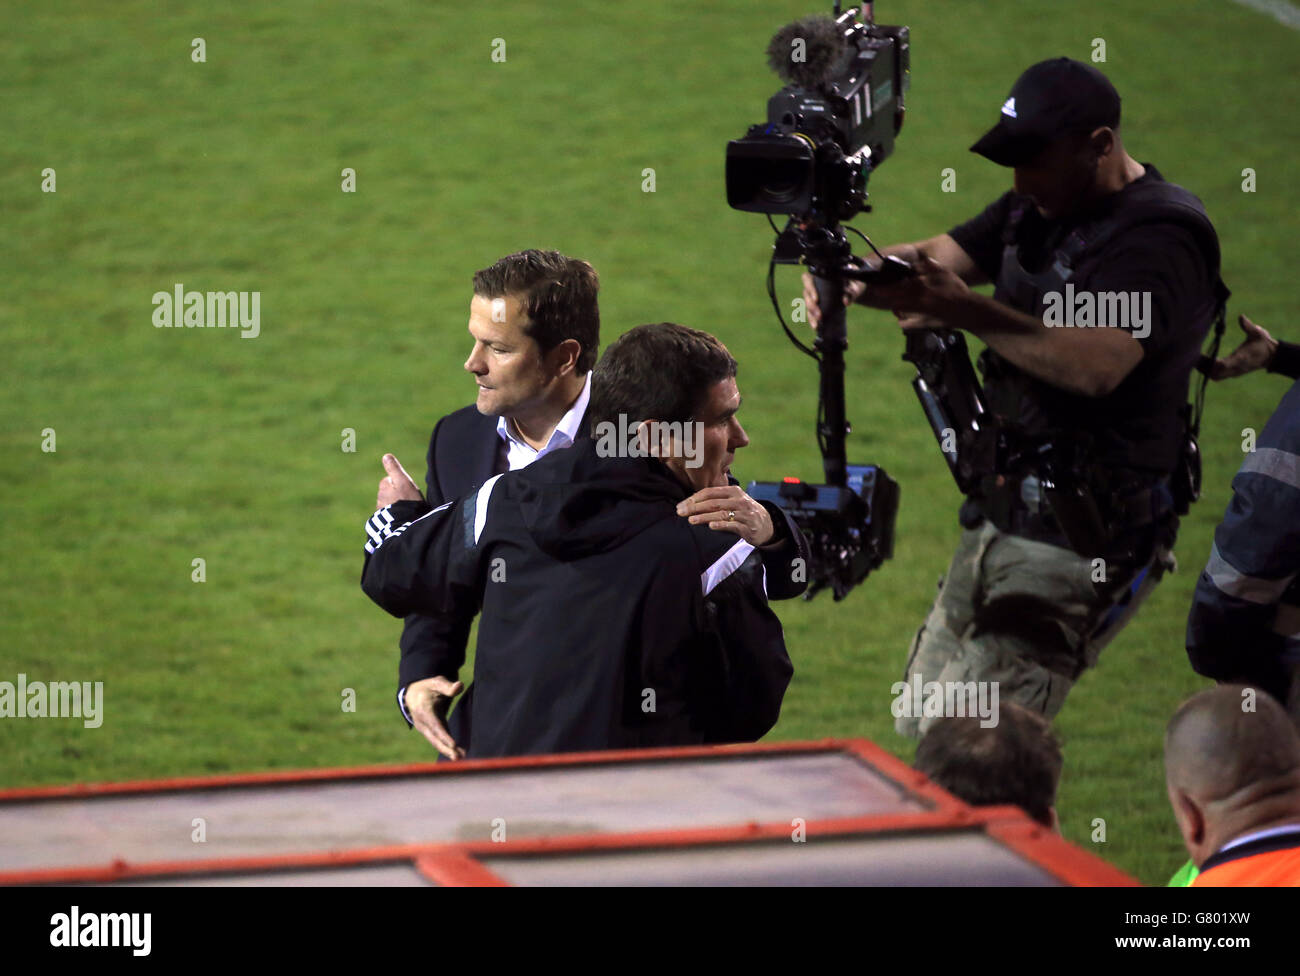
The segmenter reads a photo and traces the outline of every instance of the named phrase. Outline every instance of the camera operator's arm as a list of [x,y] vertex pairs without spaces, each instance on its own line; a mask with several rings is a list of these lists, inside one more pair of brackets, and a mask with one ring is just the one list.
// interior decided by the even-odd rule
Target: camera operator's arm
[[927,258],[955,274],[968,285],[986,284],[990,281],[973,259],[950,234],[945,233],[919,242],[895,245],[883,249],[882,253],[887,256],[897,256],[917,267]]
[[[987,284],[988,278],[971,257],[949,234],[942,234],[923,241],[892,245],[882,249],[882,255],[898,257],[917,268],[926,257],[952,271],[968,285]],[[814,280],[806,271],[803,275],[803,293],[809,324],[814,330],[819,326],[820,310]],[[844,281],[844,300],[846,306],[853,303],[870,304],[863,297],[868,285],[858,281]],[[873,266],[880,262],[874,258],[867,263]]]
[[1122,328],[1084,328],[1050,327],[1042,319],[1013,309],[988,297],[975,294],[955,275],[927,259],[918,269],[918,276],[895,285],[871,287],[863,299],[873,306],[893,310],[904,328],[961,328],[984,340],[995,352],[1037,378],[1068,391],[1090,397],[1104,397],[1116,389],[1142,360],[1147,349],[1162,349],[1176,330],[1186,328],[1195,312],[1197,297],[1205,294],[1213,278],[1190,230],[1173,223],[1155,222],[1134,228],[1107,250],[1075,285],[1079,293],[1142,295],[1146,300],[1129,312]]
[[982,339],[998,353],[1029,373],[1053,385],[1085,396],[1104,396],[1116,387],[1143,358],[1143,347],[1129,332],[1118,329],[1047,328],[1042,321],[973,291],[953,273],[928,260],[919,265],[917,277],[893,286],[872,288],[865,299],[871,306],[895,311],[904,330],[916,328],[961,328]]
[[[951,320],[984,341],[999,354],[1031,374],[1057,387],[1087,396],[1099,397],[1109,395],[1145,356],[1141,344],[1131,333],[1118,329],[1082,329],[1048,328],[1039,320],[979,294],[969,293]],[[905,321],[900,322],[903,328],[918,324]]]

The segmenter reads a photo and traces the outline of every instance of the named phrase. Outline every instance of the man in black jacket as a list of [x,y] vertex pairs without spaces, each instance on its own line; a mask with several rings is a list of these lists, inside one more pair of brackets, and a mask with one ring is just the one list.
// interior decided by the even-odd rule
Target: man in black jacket
[[[439,620],[460,620],[482,607],[471,734],[451,752],[475,757],[756,740],[774,724],[792,671],[779,622],[767,605],[764,564],[737,512],[710,504],[711,494],[726,488],[734,452],[749,442],[735,415],[740,405],[735,360],[708,334],[665,323],[633,329],[610,347],[593,376],[589,413],[596,439],[580,439],[571,449],[554,452],[525,468],[492,477],[473,496],[432,509],[400,469],[391,462],[371,520],[361,587],[394,616],[420,612]],[[685,502],[705,496],[688,514]]]
[[[552,251],[527,250],[504,257],[475,274],[468,329],[475,343],[464,368],[474,376],[478,391],[476,402],[441,419],[433,430],[428,451],[427,500],[433,507],[471,494],[494,475],[521,468],[586,436],[591,371],[599,346],[598,276],[589,263]],[[452,699],[464,689],[459,677],[473,619],[471,612],[458,617],[438,619],[418,612],[408,616],[402,633],[397,702],[405,720],[445,756],[455,758],[458,741],[466,741],[474,687],[463,696],[448,724],[446,714]],[[808,561],[806,541],[780,508],[760,504],[749,498],[732,478],[727,485],[691,502],[691,509],[738,512],[734,528],[751,524],[767,571],[771,599],[797,597],[806,586],[804,574],[791,571],[796,560]],[[384,463],[401,470],[395,459]]]

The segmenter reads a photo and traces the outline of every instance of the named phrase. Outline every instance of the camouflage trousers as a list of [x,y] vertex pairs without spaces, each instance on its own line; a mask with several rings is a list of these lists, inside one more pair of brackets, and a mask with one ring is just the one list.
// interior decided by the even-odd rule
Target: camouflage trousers
[[[1147,573],[1139,576],[1140,567],[1110,567],[1060,547],[1003,532],[987,521],[965,530],[929,615],[912,640],[903,679],[910,685],[917,683],[995,682],[999,702],[1012,701],[1052,719],[1059,712],[1071,687],[1085,670],[1095,665],[1102,649],[1121,630],[1165,572],[1175,567],[1171,551],[1161,548]],[[936,718],[910,712],[896,718],[896,730],[904,736],[922,736]]]

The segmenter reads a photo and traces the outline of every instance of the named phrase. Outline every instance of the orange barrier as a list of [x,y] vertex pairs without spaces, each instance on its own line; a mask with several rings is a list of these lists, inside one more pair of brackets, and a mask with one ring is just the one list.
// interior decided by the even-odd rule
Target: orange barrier
[[1132,885],[1133,879],[1009,807],[972,809],[865,739],[628,751],[17,789],[0,792],[0,884],[433,884],[437,885],[576,884],[863,884]]

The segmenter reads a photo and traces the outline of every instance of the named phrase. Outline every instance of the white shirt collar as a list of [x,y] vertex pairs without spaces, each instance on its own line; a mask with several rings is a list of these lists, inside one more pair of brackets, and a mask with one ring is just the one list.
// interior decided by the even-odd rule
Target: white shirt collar
[[578,435],[590,398],[591,379],[592,373],[588,370],[582,391],[569,409],[562,417],[545,445],[540,451],[535,449],[519,436],[513,423],[504,416],[498,417],[497,432],[513,453],[518,450],[530,452],[539,458],[557,449],[570,447]]

